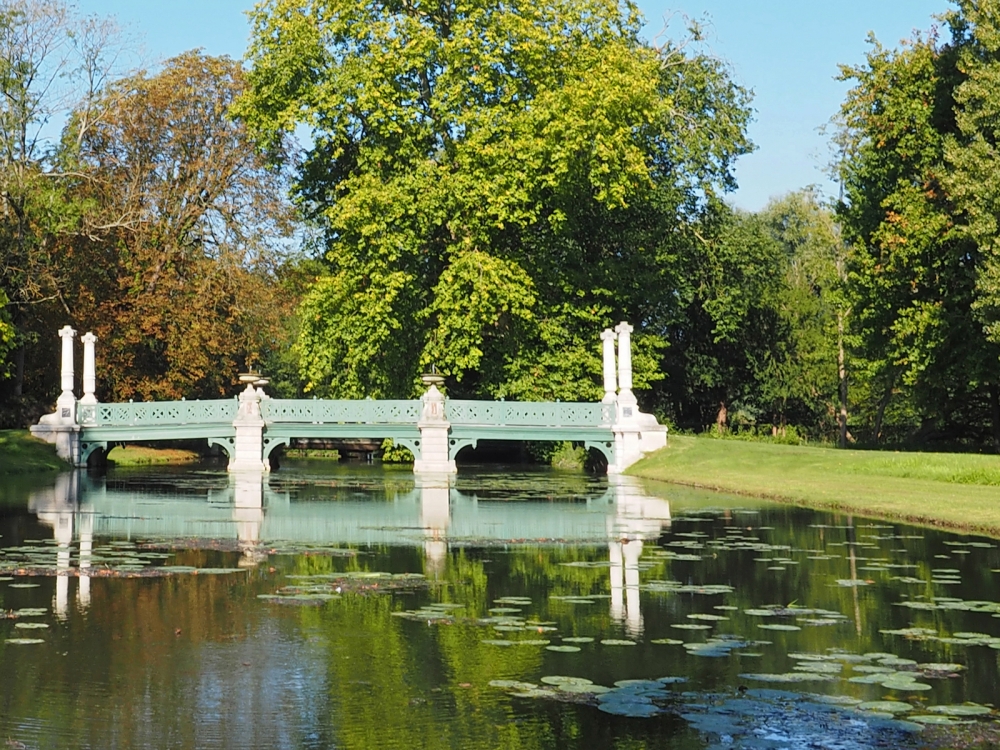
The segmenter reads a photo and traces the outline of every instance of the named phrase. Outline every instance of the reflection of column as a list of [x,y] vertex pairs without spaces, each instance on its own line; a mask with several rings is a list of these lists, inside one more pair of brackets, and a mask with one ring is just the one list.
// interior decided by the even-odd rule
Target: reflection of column
[[96,369],[95,344],[98,338],[91,332],[87,332],[81,339],[84,345],[83,366],[83,388],[84,394],[80,401],[83,404],[96,404],[97,400],[95,395],[96,387]]
[[258,547],[264,515],[263,506],[263,477],[261,473],[253,472],[238,472],[231,474],[234,502],[232,516],[236,524],[236,530],[239,547],[244,554],[240,561],[241,566],[255,565],[266,556],[260,552]]
[[616,333],[609,328],[601,332],[603,364],[603,382],[605,394],[602,400],[603,403],[615,403],[617,396],[616,366],[615,357],[615,345]]
[[417,475],[416,481],[420,491],[421,505],[421,525],[424,531],[425,574],[437,577],[443,572],[448,557],[447,533],[450,523],[450,498],[451,490],[448,476],[444,475],[435,476]]
[[624,543],[622,550],[624,559],[625,605],[625,620],[626,630],[629,635],[636,636],[641,635],[643,628],[643,622],[640,608],[639,573],[638,563],[643,547],[643,542],[639,539],[634,539]]
[[609,545],[610,573],[611,595],[610,614],[612,619],[621,622],[624,618],[623,587],[623,557],[622,542],[613,540]]
[[34,492],[29,499],[28,509],[35,513],[40,523],[52,527],[54,539],[56,543],[56,592],[53,606],[56,616],[64,620],[68,611],[68,576],[70,565],[78,487],[78,476],[75,472],[59,474],[51,488]]
[[91,560],[93,545],[93,528],[94,516],[92,508],[89,507],[78,512],[77,521],[80,547],[79,564],[80,573],[78,581],[78,588],[77,607],[84,612],[90,605],[90,581],[89,570],[92,564]]
[[640,481],[632,477],[620,475],[610,475],[607,480],[614,495],[616,510],[615,516],[609,520],[609,533],[616,537],[626,536],[632,538],[652,539],[658,537],[662,530],[670,527],[671,521],[669,500],[648,495]]

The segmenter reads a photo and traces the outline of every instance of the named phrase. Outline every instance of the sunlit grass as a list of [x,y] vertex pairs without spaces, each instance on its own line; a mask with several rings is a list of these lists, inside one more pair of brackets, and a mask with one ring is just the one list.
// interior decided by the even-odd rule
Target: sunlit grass
[[199,461],[201,457],[197,452],[182,449],[156,448],[135,445],[115,446],[108,454],[108,460],[119,466],[139,466],[159,464],[176,464],[191,463]]
[[59,459],[54,446],[31,436],[27,430],[0,430],[0,475],[25,474],[35,472],[47,472],[63,470],[69,468],[68,464]]
[[643,460],[628,472],[647,478],[825,508],[835,508],[868,515],[1000,533],[1000,456],[961,454],[875,452],[704,439],[673,436],[669,447]]

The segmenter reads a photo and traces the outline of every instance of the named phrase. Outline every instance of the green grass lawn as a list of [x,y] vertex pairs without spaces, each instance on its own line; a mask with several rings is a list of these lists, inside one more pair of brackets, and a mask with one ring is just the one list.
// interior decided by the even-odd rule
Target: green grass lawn
[[9,475],[59,471],[72,468],[58,457],[54,446],[31,436],[27,430],[0,430],[0,475]]
[[166,448],[156,448],[134,445],[113,447],[108,456],[108,460],[118,466],[144,466],[158,464],[180,464],[197,462],[202,458],[197,452],[189,450]]
[[671,436],[669,446],[634,465],[628,473],[639,477],[777,500],[817,508],[842,510],[862,515],[983,532],[1000,537],[1000,456],[964,454],[898,453],[841,450],[702,438]]

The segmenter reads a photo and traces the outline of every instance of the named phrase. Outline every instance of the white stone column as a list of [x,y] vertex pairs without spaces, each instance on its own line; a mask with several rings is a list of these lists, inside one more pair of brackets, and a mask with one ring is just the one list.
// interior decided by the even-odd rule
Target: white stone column
[[622,408],[620,417],[628,419],[634,415],[637,402],[632,390],[632,364],[630,335],[634,328],[626,322],[622,322],[614,329],[618,336],[618,381],[619,389],[618,402]]
[[81,339],[84,345],[83,362],[83,396],[80,400],[80,404],[92,405],[97,403],[95,392],[96,390],[96,362],[95,345],[97,341],[97,337],[91,332],[87,332]]
[[615,353],[615,346],[616,334],[612,329],[608,328],[601,333],[603,362],[603,383],[605,393],[601,403],[615,403],[617,399],[617,387]]
[[233,452],[228,468],[229,472],[240,471],[268,472],[270,468],[269,463],[263,459],[263,429],[265,424],[260,412],[260,394],[252,384],[248,383],[245,390],[240,394],[238,412],[233,424],[236,433]]
[[58,333],[62,341],[61,352],[61,386],[62,392],[57,401],[56,415],[58,423],[65,424],[76,424],[76,398],[73,391],[74,387],[74,363],[73,340],[77,332],[67,324]]
[[420,444],[420,456],[415,456],[414,474],[452,474],[457,473],[455,461],[449,458],[449,439],[450,425],[444,414],[445,399],[435,384],[431,384],[422,398],[423,406],[421,417],[417,425],[421,435]]

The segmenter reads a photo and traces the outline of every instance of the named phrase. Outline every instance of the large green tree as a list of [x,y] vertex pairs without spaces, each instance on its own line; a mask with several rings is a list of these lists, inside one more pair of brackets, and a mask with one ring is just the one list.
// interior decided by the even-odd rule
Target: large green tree
[[599,398],[599,331],[623,318],[638,324],[636,366],[638,387],[659,378],[659,355],[679,312],[680,255],[693,250],[678,237],[709,203],[732,186],[732,161],[750,148],[745,136],[748,94],[729,80],[724,65],[682,43],[654,47],[639,38],[641,20],[634,5],[601,0],[417,2],[402,0],[373,4],[349,0],[268,0],[252,11],[253,38],[248,55],[250,89],[235,110],[254,134],[269,140],[303,126],[311,130],[311,143],[296,188],[298,202],[324,234],[327,272],[315,283],[302,308],[300,350],[303,376],[313,391],[344,396],[409,395],[420,369],[434,365],[448,376],[452,393],[528,398]]
[[973,440],[984,439],[992,422],[993,437],[1000,443],[1000,347],[988,320],[996,300],[990,289],[993,273],[989,186],[990,159],[984,127],[990,117],[977,109],[989,105],[982,86],[991,74],[995,54],[981,40],[995,35],[999,3],[960,1],[958,11],[945,16],[952,38],[945,43],[934,35],[916,37],[895,51],[874,42],[864,65],[843,68],[843,78],[854,83],[843,106],[840,173],[845,195],[838,211],[850,246],[848,287],[853,298],[853,322],[860,360],[865,363],[882,411],[896,388],[905,388],[923,417],[926,433]]

